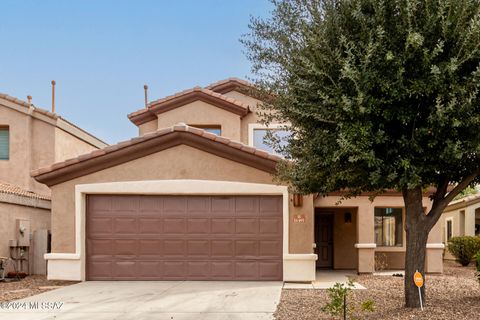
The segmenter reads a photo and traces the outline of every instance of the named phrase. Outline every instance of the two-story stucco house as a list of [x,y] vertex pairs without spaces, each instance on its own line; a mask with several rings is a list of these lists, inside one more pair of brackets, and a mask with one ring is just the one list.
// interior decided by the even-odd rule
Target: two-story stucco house
[[[275,183],[272,177],[280,158],[269,150],[263,140],[267,130],[279,130],[279,124],[273,124],[268,128],[262,126],[256,112],[259,101],[249,95],[250,84],[240,79],[227,79],[202,88],[198,87],[149,103],[147,107],[130,114],[129,119],[139,128],[139,137],[34,171],[32,176],[52,189],[52,253],[47,255],[49,279],[98,280],[257,280],[315,281],[316,268],[352,269],[362,273],[374,272],[375,253],[385,253],[390,269],[402,269],[405,253],[404,204],[399,193],[386,193],[370,201],[367,195],[345,200],[337,206],[340,194],[334,194],[324,197],[292,195],[286,186]],[[426,272],[442,272],[442,250],[440,226],[436,226],[431,232],[427,249]],[[424,197],[425,208],[430,206],[429,199]]]
[[[30,230],[22,236],[28,244],[33,232],[38,229],[50,230],[50,211],[51,205],[49,188],[33,179],[30,174],[31,170],[107,146],[105,143],[57,115],[42,109],[35,107],[31,104],[4,94],[0,94],[0,236],[0,257],[10,257],[10,240],[18,240],[19,232],[19,226],[18,221],[22,221],[21,227]],[[36,271],[25,268],[25,271]],[[40,254],[40,259],[44,259]]]

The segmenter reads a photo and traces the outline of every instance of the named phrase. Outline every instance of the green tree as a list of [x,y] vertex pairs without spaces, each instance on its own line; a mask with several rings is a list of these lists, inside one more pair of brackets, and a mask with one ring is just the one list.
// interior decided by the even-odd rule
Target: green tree
[[[278,175],[299,192],[324,194],[337,190],[348,190],[348,196],[355,196],[365,192],[381,193],[388,189],[401,190],[405,202],[406,216],[405,306],[419,307],[418,292],[412,281],[415,270],[424,271],[427,237],[449,202],[464,189],[478,182],[480,155],[480,108],[479,104],[480,72],[480,26],[479,1],[463,0],[273,0],[273,10],[268,18],[251,18],[250,33],[242,38],[248,58],[252,61],[258,93],[266,101],[263,114],[266,122],[276,119],[290,122],[292,131],[288,146],[283,148],[291,161],[280,166]],[[428,187],[434,187],[430,212],[423,212],[422,196]]]

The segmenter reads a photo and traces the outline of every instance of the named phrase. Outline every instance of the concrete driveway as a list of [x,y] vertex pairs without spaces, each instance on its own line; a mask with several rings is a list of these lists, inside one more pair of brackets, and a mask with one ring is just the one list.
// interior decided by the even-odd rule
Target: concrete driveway
[[140,320],[147,319],[190,320],[207,320],[273,319],[273,314],[279,301],[282,288],[282,282],[244,282],[168,281],[93,281],[80,283],[34,296],[1,305],[0,312],[0,319],[24,320],[62,319],[131,319]]

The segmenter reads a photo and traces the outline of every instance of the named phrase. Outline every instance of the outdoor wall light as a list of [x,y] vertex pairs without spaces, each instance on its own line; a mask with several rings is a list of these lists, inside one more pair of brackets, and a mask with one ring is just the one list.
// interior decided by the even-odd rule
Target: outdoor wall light
[[347,223],[352,223],[352,216],[351,212],[345,212],[344,217],[344,222]]
[[293,203],[294,207],[301,207],[303,204],[303,196],[300,194],[293,194]]

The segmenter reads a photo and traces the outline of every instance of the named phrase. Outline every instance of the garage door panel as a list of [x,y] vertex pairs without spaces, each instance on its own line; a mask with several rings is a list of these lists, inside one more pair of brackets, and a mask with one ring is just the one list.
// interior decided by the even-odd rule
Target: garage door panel
[[272,215],[274,216],[278,216],[278,212],[282,212],[282,206],[283,206],[281,197],[269,197],[261,196],[263,197],[259,197],[259,211],[262,216]]
[[161,216],[161,214],[163,210],[163,202],[161,197],[157,196],[140,196],[139,199],[138,208],[138,212],[142,215],[148,215],[153,214],[151,215]]
[[258,241],[254,240],[239,240],[235,241],[235,256],[245,258],[250,258],[258,256]]
[[278,254],[282,252],[282,250],[280,241],[276,240],[260,240],[259,243],[259,256],[262,257],[271,257],[269,258],[276,257],[280,257],[282,256]]
[[99,280],[108,279],[112,278],[112,262],[110,261],[90,261],[87,266],[90,278]]
[[163,223],[163,233],[166,234],[174,235],[183,234],[186,232],[186,222],[184,218],[164,218]]
[[187,255],[191,256],[192,257],[197,257],[208,258],[210,255],[210,241],[208,240],[188,240],[187,243]]
[[179,214],[185,214],[186,210],[186,206],[185,199],[184,197],[166,196],[165,196],[163,200],[163,212],[165,216],[172,216],[170,215],[176,216]]
[[142,217],[138,218],[138,224],[139,228],[138,232],[143,235],[152,234],[154,235],[162,232],[163,222],[162,224],[162,219],[158,218],[149,218]]
[[112,266],[113,268],[113,277],[118,278],[131,279],[135,279],[137,275],[137,262],[135,261],[115,261]]
[[212,240],[211,243],[211,256],[214,258],[222,258],[227,257],[231,258],[233,257],[235,253],[234,246],[234,242],[231,240]]
[[140,279],[145,280],[154,280],[159,278],[162,274],[162,263],[158,261],[139,261],[138,264],[138,275]]
[[278,279],[279,275],[280,277],[282,273],[282,266],[281,262],[277,261],[261,261],[258,263],[259,277],[265,280],[273,280]]
[[257,235],[258,233],[258,219],[256,218],[236,218],[235,221],[235,233],[241,235]]
[[89,217],[87,223],[89,225],[89,229],[90,235],[94,236],[98,235],[107,234],[111,234],[113,231],[113,218],[109,217]]
[[199,197],[191,196],[190,197],[186,197],[187,206],[186,211],[187,209],[187,215],[189,216],[204,215],[209,215],[209,214],[211,210],[211,200],[209,197],[205,197],[197,196]]
[[215,235],[229,235],[234,234],[235,230],[235,222],[234,218],[212,218],[211,221],[211,233]]
[[187,233],[192,234],[210,234],[210,219],[208,218],[190,218],[188,219],[187,220]]
[[92,257],[99,256],[111,256],[113,252],[113,241],[109,239],[90,239],[89,242],[88,250],[88,254]]
[[212,261],[210,265],[211,271],[211,277],[215,279],[219,279],[220,278],[222,279],[231,278],[234,273],[235,270],[233,261]]
[[187,268],[188,278],[200,280],[209,278],[210,274],[210,265],[209,261],[188,261],[187,264]]
[[257,279],[258,277],[258,263],[255,261],[236,261],[235,264],[235,274],[236,278],[247,280],[252,279]]
[[251,196],[246,196],[244,197],[236,197],[235,200],[235,210],[236,216],[257,216],[258,214],[258,197]]
[[122,256],[135,257],[137,254],[139,250],[137,243],[138,243],[138,240],[134,239],[118,239],[113,241],[113,254],[117,256]]
[[142,239],[140,240],[139,241],[139,248],[138,255],[141,256],[152,256],[161,257],[163,253],[162,246],[162,241],[158,239]]
[[125,235],[132,234],[137,234],[138,232],[137,228],[138,228],[137,224],[138,220],[136,218],[126,217],[115,217],[113,220],[113,232],[118,235],[127,234]]
[[234,197],[220,196],[216,197],[212,197],[211,200],[211,212],[212,212],[214,216],[229,215],[233,215],[235,206]]
[[165,278],[176,279],[180,279],[184,277],[185,277],[186,271],[186,262],[184,261],[164,261],[163,264],[163,273],[165,277]]
[[166,238],[163,242],[163,252],[164,256],[169,257],[181,257],[185,256],[186,247],[185,240],[167,239]]
[[93,195],[88,197],[87,209],[87,280],[278,280],[282,279],[282,196],[132,196],[128,195],[116,196]]
[[282,231],[282,222],[281,218],[260,218],[259,221],[259,230],[260,234],[267,235],[281,235]]
[[111,211],[113,211],[117,213],[124,214],[126,213],[134,215],[138,212],[138,208],[139,198],[138,196],[131,196],[127,197],[121,196],[112,196],[111,203]]

